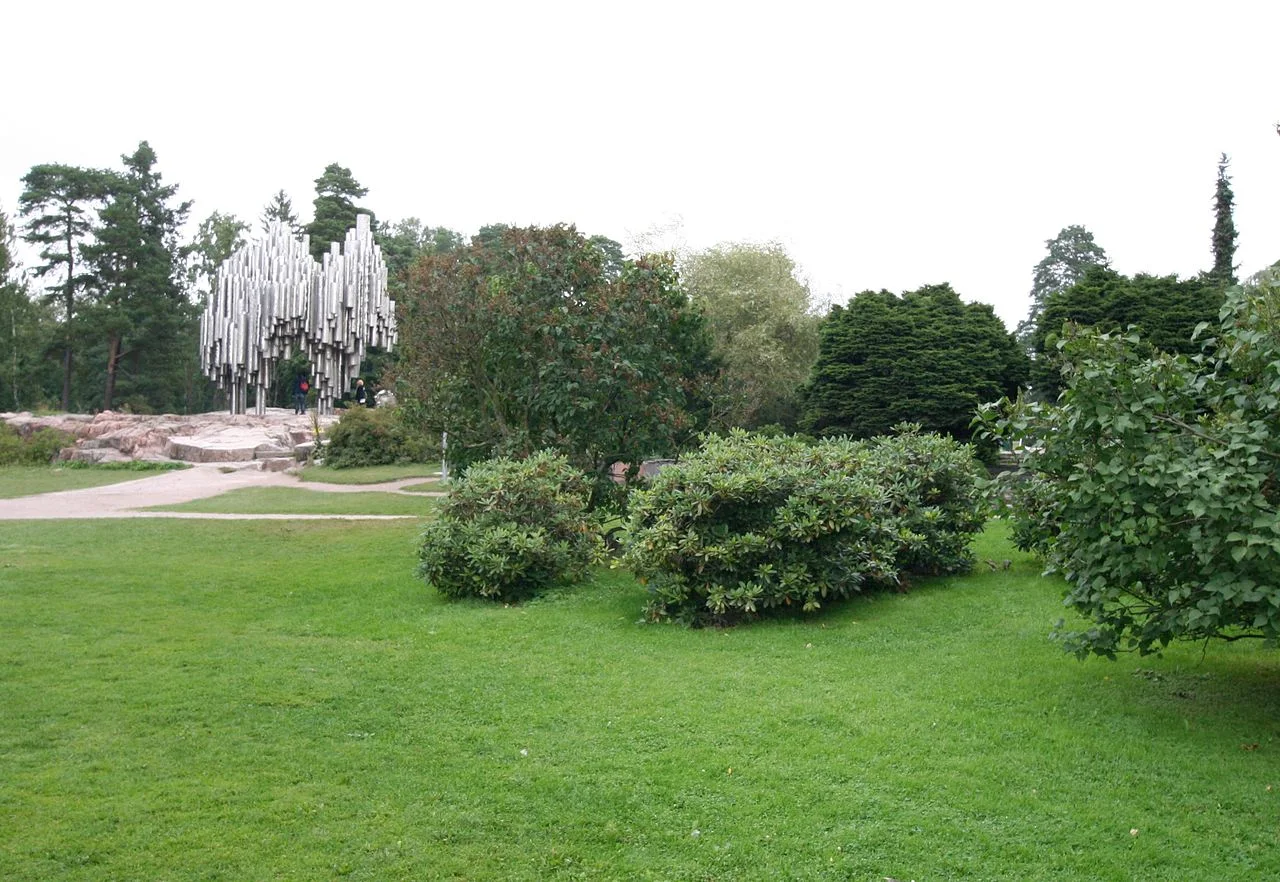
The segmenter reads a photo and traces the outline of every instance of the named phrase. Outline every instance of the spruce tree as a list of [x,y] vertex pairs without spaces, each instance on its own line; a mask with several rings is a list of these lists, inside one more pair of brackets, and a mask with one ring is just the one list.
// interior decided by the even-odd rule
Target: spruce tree
[[127,363],[133,392],[152,408],[167,408],[176,400],[180,385],[181,346],[195,311],[185,295],[182,280],[186,250],[179,245],[178,235],[192,203],[173,204],[178,186],[162,184],[154,150],[143,140],[133,154],[122,156],[125,172],[115,177],[108,201],[100,212],[101,226],[96,240],[84,253],[95,268],[101,288],[94,310],[94,326],[106,342],[103,408],[113,406],[120,366]]
[[263,234],[267,232],[272,221],[281,221],[287,225],[295,237],[300,237],[303,230],[293,209],[291,201],[282,188],[273,196],[271,201],[266,205],[260,218],[260,224]]

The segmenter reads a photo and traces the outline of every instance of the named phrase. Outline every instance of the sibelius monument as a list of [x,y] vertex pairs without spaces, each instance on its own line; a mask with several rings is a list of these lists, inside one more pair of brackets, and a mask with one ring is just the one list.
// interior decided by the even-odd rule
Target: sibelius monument
[[309,237],[295,238],[284,223],[273,221],[264,239],[254,240],[239,249],[218,267],[215,286],[200,322],[201,370],[228,394],[230,413],[245,414],[250,384],[256,389],[255,413],[264,415],[266,392],[273,380],[278,362],[302,351],[308,360],[320,414],[332,414],[334,399],[351,386],[370,345],[391,349],[397,340],[394,306],[387,293],[387,272],[380,248],[374,243],[369,216],[361,214],[341,245],[333,242],[320,264],[310,256]]

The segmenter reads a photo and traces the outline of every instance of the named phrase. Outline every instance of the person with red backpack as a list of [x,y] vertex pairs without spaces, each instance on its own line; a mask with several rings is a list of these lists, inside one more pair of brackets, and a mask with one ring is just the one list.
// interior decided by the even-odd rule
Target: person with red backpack
[[309,384],[304,375],[299,375],[295,380],[293,391],[293,398],[295,414],[305,414],[307,411],[307,394],[309,390]]

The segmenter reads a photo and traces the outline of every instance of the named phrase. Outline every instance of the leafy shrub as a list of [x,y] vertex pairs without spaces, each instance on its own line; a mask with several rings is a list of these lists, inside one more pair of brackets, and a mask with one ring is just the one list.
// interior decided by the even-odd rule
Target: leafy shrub
[[472,465],[444,503],[439,518],[427,526],[422,535],[419,575],[448,597],[475,596],[506,601],[525,599],[555,585],[579,578],[602,553],[599,522],[589,507],[592,486],[584,474],[571,467],[566,458],[545,450],[522,460],[500,458]]
[[331,429],[325,455],[326,463],[334,468],[340,468],[415,462],[426,462],[435,452],[429,438],[405,425],[396,408],[353,407],[342,411],[338,424]]
[[807,612],[873,587],[900,587],[902,572],[940,573],[964,571],[970,564],[966,541],[983,523],[985,506],[977,489],[979,471],[967,449],[949,439],[910,433],[900,438],[860,442],[831,438],[810,445],[792,437],[765,437],[734,430],[727,438],[707,438],[698,453],[660,472],[648,489],[633,494],[625,560],[648,586],[653,597],[646,611],[649,619],[674,618],[697,624],[728,624],[773,610],[797,608]]
[[1027,483],[1013,488],[1015,534],[1022,546],[1043,554],[1049,570],[1062,573],[1068,585],[1066,603],[1089,621],[1079,630],[1060,622],[1056,637],[1077,656],[1157,652],[1174,639],[1251,638],[1280,643],[1280,326],[1280,280],[1264,277],[1256,287],[1228,290],[1216,338],[1205,342],[1205,354],[1194,357],[1149,352],[1135,334],[1108,334],[1068,327],[1057,346],[1067,387],[1056,405],[1021,399],[984,408],[978,420],[994,437],[1027,445],[1022,465]]
[[6,423],[0,423],[0,465],[45,465],[54,461],[62,448],[72,446],[74,438],[71,434],[49,428],[39,428],[25,435]]
[[921,433],[919,424],[903,424],[895,427],[896,435],[875,437],[866,442],[879,483],[887,492],[891,513],[913,539],[900,550],[898,564],[904,571],[923,574],[941,574],[967,571],[973,562],[969,547],[971,536],[981,530],[990,512],[983,489],[985,472],[975,459],[972,446],[959,444],[949,437]]

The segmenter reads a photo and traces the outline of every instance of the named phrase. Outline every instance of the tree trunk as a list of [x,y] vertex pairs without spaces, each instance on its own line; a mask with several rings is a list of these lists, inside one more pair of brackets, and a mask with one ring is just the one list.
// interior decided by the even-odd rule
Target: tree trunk
[[73,358],[71,333],[74,304],[74,285],[75,257],[71,209],[68,205],[66,227],[67,269],[66,287],[64,292],[65,308],[65,337],[64,370],[62,397],[62,412],[70,412],[71,379]]
[[69,341],[64,352],[64,371],[62,391],[62,403],[61,405],[63,412],[70,412],[71,379],[73,363],[73,354]]
[[103,409],[109,411],[112,407],[117,365],[119,359],[121,339],[119,333],[112,333],[109,339],[109,348],[107,364],[107,373]]

